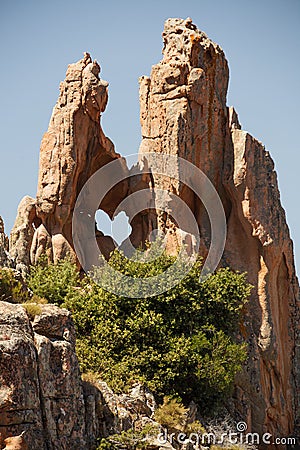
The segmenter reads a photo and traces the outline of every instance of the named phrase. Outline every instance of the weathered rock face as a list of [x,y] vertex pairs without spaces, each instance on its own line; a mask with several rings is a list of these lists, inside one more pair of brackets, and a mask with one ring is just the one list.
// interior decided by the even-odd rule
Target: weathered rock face
[[[262,144],[241,129],[236,112],[227,106],[228,66],[222,49],[195,27],[191,20],[170,19],[165,23],[163,60],[152,68],[151,77],[140,78],[140,89],[142,140],[140,152],[164,153],[184,158],[198,167],[211,179],[222,201],[227,219],[227,241],[221,264],[229,266],[236,270],[247,271],[249,280],[254,287],[240,332],[249,344],[249,357],[243,373],[237,380],[233,401],[234,407],[247,421],[249,430],[286,436],[293,432],[296,416],[299,381],[299,288],[294,266],[292,244],[280,200],[274,164]],[[53,261],[73,252],[71,221],[75,201],[83,185],[96,170],[119,156],[114,151],[112,143],[104,135],[100,125],[100,116],[107,102],[107,84],[98,78],[100,67],[86,54],[82,60],[69,66],[65,81],[61,84],[60,95],[41,146],[38,192],[36,201],[28,198],[21,203],[11,238],[11,251],[20,270],[25,270],[29,261],[34,263],[43,252]],[[100,205],[111,217],[118,203],[132,193],[146,187],[161,188],[179,196],[190,208],[198,223],[201,237],[201,253],[205,256],[210,243],[210,224],[203,205],[193,192],[181,183],[167,176],[144,177],[140,176],[113,189]],[[137,246],[157,227],[167,234],[169,252],[178,246],[178,232],[170,210],[169,214],[145,211],[132,219],[132,243]],[[26,348],[25,355],[35,349],[46,367],[52,363],[49,354],[54,354],[57,362],[64,358],[76,366],[70,347],[63,351],[59,343],[65,339],[38,332],[34,345],[26,320],[21,324],[19,340]],[[70,422],[59,410],[65,410],[63,399],[53,405],[53,412],[45,413],[48,403],[35,405],[30,394],[26,411],[45,411],[37,414],[35,423],[46,420],[43,429],[50,433],[53,442],[59,438],[67,444],[69,432],[55,430],[55,423],[63,421],[61,430],[70,429]],[[35,389],[49,400],[57,388],[55,380],[42,382],[49,375],[41,370],[42,378]],[[100,247],[107,256],[113,247],[113,242],[98,232],[97,238]],[[37,372],[38,360],[31,359],[28,377]],[[80,387],[73,386],[78,407],[80,411]],[[92,414],[97,402],[90,392],[90,410]],[[80,433],[82,421],[80,413],[74,434]],[[4,250],[6,245],[0,225],[0,237]],[[16,386],[23,375],[15,371]],[[97,435],[98,422],[90,432]],[[22,431],[21,426],[13,430],[16,435]],[[8,389],[15,384],[5,382]],[[129,174],[124,164],[124,175]],[[176,167],[171,176],[177,176]]]
[[[60,95],[52,114],[48,130],[43,137],[40,152],[40,166],[37,195],[35,203],[27,197],[20,204],[18,215],[11,237],[11,252],[16,258],[18,265],[22,268],[27,265],[29,260],[34,264],[42,254],[47,254],[49,259],[55,261],[66,256],[74,256],[72,248],[72,214],[77,197],[81,189],[90,176],[107,163],[119,157],[115,152],[112,142],[104,135],[100,123],[100,117],[106,106],[108,98],[107,83],[99,78],[100,68],[99,64],[86,53],[83,59],[74,64],[69,65],[65,79],[60,86]],[[125,181],[104,198],[101,206],[108,214],[112,214],[117,204],[126,194],[128,185]]]
[[[250,352],[247,367],[237,381],[235,408],[247,419],[249,429],[259,432],[267,431],[274,434],[287,435],[293,431],[297,408],[297,373],[296,356],[299,327],[299,290],[293,259],[293,247],[280,198],[273,161],[263,145],[241,129],[235,111],[225,106],[228,80],[228,67],[223,51],[192,24],[191,20],[170,19],[165,23],[163,60],[153,67],[150,78],[142,76],[140,83],[141,116],[142,134],[141,153],[154,152],[171,154],[187,159],[203,171],[214,184],[222,201],[227,219],[227,241],[222,263],[236,270],[247,271],[249,280],[254,288],[241,332],[249,344]],[[179,182],[154,176],[154,186],[175,192],[189,205],[197,220],[201,234],[202,254],[206,254],[210,236],[210,226],[201,202]],[[172,240],[177,240],[171,217],[163,215],[158,222],[159,226],[170,235],[169,246],[172,250]]]
[[13,228],[10,235],[10,240],[9,244],[11,257],[14,259],[16,269],[21,272],[23,276],[27,274],[30,263],[30,252],[35,229],[40,224],[40,220],[37,218],[36,214],[35,199],[28,196],[25,196],[21,201],[18,207],[17,217]]
[[24,449],[26,444],[31,450],[52,449],[85,448],[85,413],[83,395],[77,358],[75,352],[74,329],[70,314],[67,310],[60,309],[52,305],[41,305],[42,311],[31,323],[24,308],[20,305],[16,305],[0,301],[0,396],[0,447],[9,442],[4,439],[12,437],[16,440],[23,432]]
[[[244,333],[250,344],[250,353],[246,376],[240,378],[237,405],[254,428],[282,434],[292,433],[298,405],[299,390],[297,371],[297,342],[299,342],[299,287],[295,272],[293,256],[293,247],[280,198],[274,164],[270,156],[261,143],[247,133],[232,126],[231,133],[234,156],[234,164],[230,182],[226,183],[232,202],[232,208],[228,221],[228,237],[224,259],[235,269],[248,271],[248,280],[253,284],[254,288],[245,323]],[[247,402],[247,398],[252,399],[252,406]]]
[[15,450],[63,450],[72,449],[89,450],[94,449],[99,438],[130,429],[138,420],[144,426],[146,422],[153,423],[151,417],[156,406],[154,398],[150,391],[140,385],[136,385],[129,394],[115,395],[105,383],[100,381],[82,382],[75,350],[75,332],[70,312],[52,305],[40,305],[41,311],[33,318],[29,316],[23,306],[0,301],[0,449]]
[[4,227],[4,223],[2,218],[0,215],[0,267],[12,267],[13,265],[11,258],[8,252],[9,248],[9,242],[8,238],[5,233]]
[[42,425],[42,416],[39,403],[39,389],[37,373],[38,369],[32,332],[28,318],[24,308],[4,302],[0,303],[1,312],[0,316],[1,330],[1,350],[0,354],[1,361],[0,365],[1,381],[1,412],[0,416],[1,424],[1,437],[3,439],[11,435],[15,436],[19,435],[25,430],[29,432],[28,438],[28,442],[32,442],[32,434],[37,444],[43,450]]
[[[165,24],[163,35],[164,45],[162,61],[152,68],[151,77],[141,77],[140,82],[141,125],[143,138],[140,148],[141,153],[153,152],[169,154],[186,159],[200,168],[214,184],[226,207],[227,200],[223,193],[222,176],[226,138],[227,116],[226,98],[229,76],[228,66],[223,51],[192,23],[191,19],[168,19]],[[168,189],[176,193],[192,210],[198,223],[203,241],[209,241],[209,226],[207,216],[201,203],[194,193],[183,184],[178,181],[163,179],[154,175],[155,188]],[[168,245],[170,250],[176,247],[178,240],[176,229],[170,216],[160,213],[158,221],[159,227],[170,236]],[[179,170],[173,169],[171,175],[180,178]]]
[[151,77],[141,77],[140,84],[141,122],[143,139],[140,150],[142,152],[153,151],[175,155],[187,159],[191,162],[206,169],[207,174],[216,184],[220,186],[220,177],[219,170],[223,155],[227,117],[226,98],[229,75],[227,62],[220,47],[208,39],[206,35],[198,30],[191,20],[171,19],[166,21],[163,36],[164,41],[163,60],[152,68]]
[[85,381],[83,384],[86,409],[86,434],[89,440],[90,445],[96,441],[99,436],[106,437],[132,429],[134,427],[138,428],[146,425],[146,423],[155,423],[152,417],[156,406],[153,394],[143,386],[138,384],[127,394],[116,394],[110,389],[106,383],[99,380],[95,380],[91,383]]

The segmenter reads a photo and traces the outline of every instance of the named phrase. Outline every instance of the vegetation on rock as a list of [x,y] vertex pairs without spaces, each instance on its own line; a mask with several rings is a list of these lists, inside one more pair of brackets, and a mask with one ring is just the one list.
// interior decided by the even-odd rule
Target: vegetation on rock
[[[201,262],[200,259],[182,282],[166,293],[154,297],[140,298],[119,297],[106,291],[87,277],[80,280],[75,268],[69,261],[61,261],[56,265],[52,264],[48,266],[42,264],[32,268],[28,283],[33,292],[49,301],[68,308],[72,313],[77,333],[77,352],[82,372],[95,372],[115,390],[119,392],[128,389],[136,380],[146,384],[161,401],[165,395],[179,397],[185,402],[192,400],[198,403],[202,411],[210,411],[221,403],[230,392],[235,375],[240,369],[246,357],[246,348],[244,343],[238,343],[235,338],[239,323],[241,313],[251,289],[244,274],[235,273],[227,269],[221,269],[203,282],[198,282]],[[144,277],[164,271],[174,261],[171,256],[163,255],[147,266],[127,259],[120,252],[114,252],[109,263],[132,277]]]
[[185,428],[187,414],[188,410],[180,403],[176,399],[168,397],[165,397],[162,405],[158,407],[158,408],[155,412],[155,420],[159,423],[165,428],[169,430],[177,429],[181,430]]
[[27,280],[28,287],[37,295],[40,297],[45,298],[51,303],[53,303],[59,306],[64,302],[69,292],[72,292],[75,287],[80,286],[79,274],[75,265],[68,260],[61,260],[56,264],[48,264],[46,258],[40,258],[38,265],[31,266],[30,273]]
[[160,432],[159,428],[153,425],[149,424],[144,426],[141,430],[130,429],[126,431],[122,431],[120,434],[116,434],[112,435],[105,439],[106,438],[101,439],[99,446],[98,445],[97,450],[116,450],[120,449],[133,450],[148,450],[151,446],[151,440],[156,437]]
[[4,267],[6,268],[0,268],[0,300],[9,302],[14,303],[26,302],[31,297],[21,277],[17,275],[16,271],[12,269]]

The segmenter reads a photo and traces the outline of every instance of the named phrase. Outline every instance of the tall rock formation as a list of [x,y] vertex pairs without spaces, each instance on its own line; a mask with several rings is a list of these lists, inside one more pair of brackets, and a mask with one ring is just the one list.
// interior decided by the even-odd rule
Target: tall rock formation
[[[293,260],[293,250],[284,211],[281,205],[274,165],[270,156],[261,143],[241,129],[236,112],[226,106],[226,99],[229,75],[227,62],[221,48],[213,42],[189,20],[169,19],[165,23],[163,60],[152,68],[151,76],[140,78],[140,89],[142,140],[140,153],[170,154],[186,159],[204,172],[215,186],[223,205],[227,221],[227,241],[221,264],[248,273],[248,278],[254,287],[240,331],[241,336],[249,343],[249,356],[243,372],[237,379],[232,405],[247,421],[249,430],[286,436],[293,432],[298,407],[299,369],[296,363],[299,359],[299,288]],[[11,236],[11,251],[19,267],[26,270],[28,262],[35,263],[41,254],[46,253],[50,259],[56,261],[68,254],[73,256],[72,229],[72,214],[77,197],[83,185],[96,170],[119,157],[114,151],[113,145],[100,128],[100,117],[107,103],[107,83],[99,79],[100,66],[86,54],[82,60],[69,66],[65,81],[61,83],[60,95],[41,145],[38,189],[36,201],[26,198],[20,206],[17,220]],[[152,189],[161,188],[179,196],[190,208],[198,224],[201,237],[200,251],[205,257],[210,243],[210,226],[208,216],[200,199],[179,180],[174,181],[175,172],[169,175],[166,167],[166,177],[139,175],[133,180],[123,182],[111,190],[99,207],[112,216],[117,205],[130,194],[150,185]],[[168,214],[146,210],[132,219],[132,241],[137,247],[157,225],[168,237],[169,251],[178,245],[178,234],[171,209]],[[113,247],[113,242],[98,232],[97,238],[100,248],[108,253]],[[130,173],[124,163],[124,178]]]
[[0,267],[13,267],[13,262],[9,253],[9,240],[5,233],[4,227],[4,223],[2,218],[0,215]]
[[283,435],[291,433],[299,410],[299,287],[294,264],[293,247],[285,217],[285,213],[281,205],[276,173],[272,159],[262,144],[246,132],[231,125],[231,137],[233,146],[234,164],[230,182],[226,183],[232,203],[232,210],[228,220],[228,236],[224,259],[232,268],[248,272],[248,278],[254,287],[243,332],[250,345],[249,360],[244,377],[240,379],[236,405],[245,405],[242,409],[256,428]]
[[[222,200],[226,213],[229,206],[222,181],[224,169],[222,164],[228,164],[224,157],[224,150],[226,146],[227,126],[227,114],[226,99],[229,76],[228,64],[221,48],[211,40],[193,24],[191,19],[168,19],[165,24],[163,35],[164,45],[162,61],[153,67],[150,77],[140,77],[140,92],[142,139],[140,153],[154,152],[168,154],[186,159],[204,172],[215,186]],[[203,252],[205,243],[208,248],[210,236],[208,217],[198,197],[185,185],[179,181],[162,179],[154,176],[156,188],[168,189],[178,194],[192,210],[198,223],[202,239],[201,246]],[[173,248],[178,240],[171,217],[161,212],[158,221],[160,228],[165,232],[170,233],[169,248]],[[179,170],[174,175],[180,178]]]
[[[297,341],[299,344],[299,288],[293,260],[293,247],[279,193],[274,163],[262,144],[246,132],[242,131],[235,110],[226,106],[226,98],[228,82],[228,66],[223,51],[193,24],[191,20],[170,19],[165,22],[163,60],[152,68],[151,76],[140,78],[141,124],[143,138],[140,149],[141,153],[153,152],[169,154],[184,158],[197,166],[209,177],[217,190],[223,204],[227,220],[227,242],[221,263],[237,270],[248,272],[248,280],[254,287],[241,330],[243,336],[249,344],[249,357],[244,372],[237,380],[235,396],[235,407],[247,420],[249,428],[261,433],[267,431],[276,435],[286,436],[293,431],[296,418],[299,374],[296,363]],[[206,254],[210,239],[210,226],[201,201],[180,182],[169,179],[169,187],[165,178],[155,177],[154,186],[177,193],[189,206],[194,214],[200,229],[202,254]],[[174,225],[170,217],[162,214],[158,225],[167,233]],[[169,240],[178,239],[172,231]]]
[[[60,94],[53,111],[48,130],[43,137],[40,150],[40,164],[37,195],[35,205],[27,198],[23,199],[19,207],[18,216],[11,237],[11,252],[15,257],[21,269],[29,263],[35,263],[42,254],[47,254],[49,259],[55,261],[66,256],[75,257],[72,246],[72,214],[77,197],[85,182],[100,168],[107,163],[121,157],[114,150],[112,142],[104,135],[100,123],[100,117],[106,106],[108,98],[107,83],[99,78],[100,68],[99,64],[91,59],[89,54],[85,53],[84,58],[76,63],[69,65],[65,79],[60,86]],[[127,183],[123,182],[104,199],[101,206],[108,214],[112,214],[117,204],[123,199],[127,192]],[[107,244],[100,235],[99,244],[105,248]],[[123,171],[126,172],[126,164]]]
[[17,217],[10,235],[10,240],[9,244],[10,250],[10,254],[14,261],[17,270],[24,276],[27,274],[29,266],[31,262],[30,257],[32,242],[35,230],[40,225],[40,221],[36,215],[36,200],[26,195],[21,201],[18,207]]

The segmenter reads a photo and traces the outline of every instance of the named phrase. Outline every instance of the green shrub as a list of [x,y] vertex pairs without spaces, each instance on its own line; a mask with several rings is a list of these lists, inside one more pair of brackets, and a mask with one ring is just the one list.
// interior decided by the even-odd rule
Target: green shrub
[[102,439],[99,446],[98,445],[97,450],[116,450],[120,448],[130,450],[147,450],[152,438],[157,436],[160,430],[155,426],[150,424],[145,426],[140,430],[130,429],[126,431],[122,431],[120,434],[116,434],[112,435],[105,439]]
[[177,400],[173,398],[168,397],[164,397],[163,403],[155,412],[155,420],[159,423],[165,428],[169,430],[184,430],[186,424],[187,414],[187,409]]
[[[140,298],[117,297],[86,278],[80,281],[75,269],[68,261],[46,267],[38,266],[31,271],[30,286],[33,291],[49,300],[68,308],[72,313],[77,332],[77,352],[82,372],[95,372],[115,390],[119,392],[126,390],[136,381],[144,382],[156,395],[160,401],[165,396],[177,396],[185,402],[193,400],[200,405],[201,411],[211,411],[215,407],[229,394],[236,374],[240,369],[246,357],[246,344],[236,342],[235,335],[239,324],[241,313],[250,292],[250,287],[247,283],[245,274],[236,273],[223,268],[200,284],[199,279],[201,261],[198,261],[190,272],[177,286],[165,293],[154,297]],[[142,264],[128,260],[120,252],[115,252],[109,262],[124,273],[136,277],[141,277],[162,272],[175,260],[170,256],[162,255],[151,264]]]
[[16,277],[15,273],[12,269],[6,268],[0,268],[0,300],[15,303],[19,303],[27,301],[31,297],[26,287],[22,281]]
[[26,311],[28,315],[31,320],[37,315],[41,315],[42,311],[41,305],[46,304],[47,300],[38,296],[34,293],[31,298],[24,303],[22,303],[22,305]]
[[109,439],[107,439],[103,438],[103,440],[102,438],[99,445],[98,445],[96,450],[116,450],[116,446],[111,443]]
[[29,276],[27,280],[28,285],[31,290],[40,297],[45,298],[51,303],[53,303],[59,306],[63,303],[69,291],[73,288],[79,285],[79,275],[75,265],[68,260],[64,260],[60,261],[56,264],[47,265],[43,258],[38,265],[31,267]]
[[40,315],[42,311],[41,307],[39,304],[30,302],[28,303],[23,303],[22,305],[26,311],[30,319],[33,319],[36,315]]

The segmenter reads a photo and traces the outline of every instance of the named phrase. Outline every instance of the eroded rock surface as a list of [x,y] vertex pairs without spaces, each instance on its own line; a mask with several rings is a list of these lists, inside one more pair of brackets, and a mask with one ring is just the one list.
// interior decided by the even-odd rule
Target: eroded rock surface
[[[280,198],[273,161],[261,143],[241,129],[237,113],[226,105],[229,72],[224,52],[193,24],[191,19],[169,19],[165,23],[163,60],[152,68],[151,77],[141,77],[140,84],[141,119],[142,132],[141,155],[150,152],[168,154],[184,158],[203,171],[213,183],[221,199],[227,219],[227,241],[221,264],[242,271],[247,271],[249,280],[254,286],[248,308],[240,332],[249,344],[249,357],[243,373],[238,377],[233,402],[234,408],[247,421],[249,430],[287,436],[293,433],[298,409],[299,381],[299,288],[293,260],[293,247]],[[99,79],[100,66],[86,54],[82,60],[69,66],[65,81],[61,83],[59,99],[54,109],[48,130],[41,144],[39,181],[36,201],[29,199],[21,204],[11,239],[11,250],[22,271],[29,261],[35,263],[39,256],[46,253],[49,259],[56,261],[66,255],[73,255],[72,230],[72,213],[76,199],[84,183],[99,168],[119,157],[114,151],[113,144],[104,134],[100,125],[100,117],[107,103],[107,83]],[[163,189],[178,196],[189,206],[198,224],[201,237],[201,253],[206,256],[210,243],[210,226],[208,216],[200,200],[183,183],[167,176],[144,177],[142,173],[132,181],[121,184],[111,191],[100,206],[111,217],[120,201],[142,188]],[[46,365],[52,363],[48,355],[54,353],[57,363],[65,358],[76,365],[71,349],[73,344],[57,329],[58,336],[49,336],[37,331],[34,345],[24,318],[18,338],[28,353],[35,349]],[[178,244],[180,233],[172,217],[172,204],[169,204],[169,214],[147,210],[131,219],[133,245],[138,246],[157,226],[168,236],[168,248],[171,253]],[[70,428],[69,419],[59,413],[60,407],[65,411],[62,399],[53,406],[54,416],[44,414],[50,430],[55,430],[54,421],[62,424],[53,441],[59,437],[66,443]],[[113,247],[113,241],[98,232],[96,236],[100,247],[107,256]],[[48,388],[55,393],[58,385],[54,381],[45,384],[41,381],[36,389],[52,402]],[[32,360],[28,376],[36,372],[37,361]],[[80,388],[73,386],[78,403]],[[0,226],[0,239],[7,245]],[[96,404],[91,396],[91,413]],[[179,171],[173,168],[171,176],[177,176]],[[35,410],[34,403],[26,409]],[[43,324],[42,329],[54,326]],[[124,175],[129,173],[124,164]],[[21,432],[20,426],[13,431]],[[80,422],[75,430],[80,430]]]
[[128,431],[134,427],[137,429],[146,425],[146,423],[155,424],[153,417],[154,410],[156,409],[156,403],[153,394],[141,384],[137,384],[128,394],[117,394],[112,391],[104,381],[94,379],[93,383],[84,381],[84,391],[86,407],[87,427],[87,435],[92,443],[98,436],[107,437],[114,434],[118,434],[124,431]]
[[75,335],[70,313],[53,305],[41,305],[41,314],[36,316],[31,322],[23,306],[0,301],[0,422],[1,444],[24,445],[19,447],[8,446],[4,448],[30,448],[30,450],[42,450],[78,448],[86,449],[85,434],[85,412],[83,394],[77,358],[75,352]]
[[28,272],[28,268],[31,262],[30,257],[30,253],[35,229],[40,223],[36,215],[35,199],[26,195],[21,201],[18,208],[17,216],[12,230],[10,236],[9,248],[11,257],[14,259],[17,271],[18,269],[24,277]]
[[228,237],[224,259],[235,269],[248,271],[248,280],[255,286],[248,308],[248,315],[245,319],[243,332],[250,343],[250,354],[245,376],[241,378],[237,405],[249,418],[250,424],[261,430],[267,429],[274,433],[292,433],[297,412],[299,395],[299,385],[297,345],[299,341],[299,288],[296,276],[293,255],[293,247],[285,217],[285,213],[281,205],[276,174],[273,161],[263,145],[246,132],[232,126],[231,133],[234,156],[234,165],[231,183],[226,183],[232,202],[232,208],[228,221]]
[[[79,193],[85,183],[96,171],[109,162],[120,157],[114,150],[112,142],[104,135],[100,123],[100,117],[106,106],[108,98],[108,83],[99,78],[100,68],[99,64],[91,59],[89,54],[85,53],[84,58],[76,63],[69,65],[65,79],[60,86],[60,94],[53,111],[48,130],[43,137],[40,150],[40,165],[36,202],[27,197],[21,202],[11,238],[11,251],[16,257],[18,265],[22,268],[27,265],[29,260],[34,264],[42,254],[46,254],[49,260],[56,261],[66,256],[75,259],[72,240],[72,215],[75,203]],[[111,215],[119,201],[123,199],[127,192],[128,187],[126,180],[109,193],[102,202],[101,208]],[[123,169],[126,173],[126,164]],[[108,245],[105,240],[104,247]]]
[[[229,76],[228,64],[221,48],[211,40],[193,24],[191,19],[168,19],[165,24],[163,35],[164,47],[162,61],[153,66],[150,77],[140,77],[140,98],[141,110],[140,117],[143,137],[140,149],[141,153],[153,152],[168,154],[186,159],[204,172],[214,184],[220,195],[224,190],[222,179],[224,156],[224,150],[226,143],[227,115],[226,98]],[[208,218],[201,202],[187,186],[180,182],[180,168],[172,167],[171,174],[178,180],[154,175],[155,188],[166,189],[178,195],[191,209],[199,225],[202,241],[208,248],[210,236]],[[162,212],[158,214],[158,227],[169,236],[168,246],[171,252],[181,240],[170,214],[168,217]],[[168,208],[173,208],[171,203]]]
[[[299,288],[294,266],[293,247],[279,193],[274,163],[262,144],[242,130],[236,112],[226,106],[226,98],[228,82],[228,66],[223,51],[193,24],[191,20],[169,19],[165,24],[163,35],[164,43],[163,60],[152,68],[151,76],[140,78],[140,93],[142,134],[141,153],[153,152],[170,154],[187,159],[203,171],[213,183],[222,201],[227,220],[227,239],[225,251],[221,263],[237,270],[248,272],[248,278],[254,287],[241,333],[249,343],[249,358],[244,372],[237,381],[235,407],[248,422],[249,429],[262,433],[266,431],[280,435],[288,435],[293,432],[298,406],[299,371],[297,367],[297,350],[299,346]],[[154,187],[176,192],[190,207],[198,223],[201,236],[201,252],[205,257],[210,241],[210,225],[202,204],[191,191],[178,181],[154,175]],[[172,220],[170,216],[158,213],[158,225],[168,236],[168,244],[171,251],[177,244],[176,226]],[[171,177],[176,172],[172,167]]]
[[33,317],[29,316],[23,306],[0,301],[0,448],[12,450],[65,450],[70,449],[91,450],[96,448],[98,439],[113,434],[128,430],[138,423],[143,426],[147,423],[155,423],[152,419],[156,404],[152,393],[140,384],[135,385],[128,394],[116,395],[102,380],[86,381],[82,382],[75,350],[75,331],[70,312],[52,305],[40,305],[41,312]]
[[4,223],[2,218],[0,215],[0,267],[13,267],[13,262],[9,253],[9,242],[8,238],[5,233],[4,227]]

